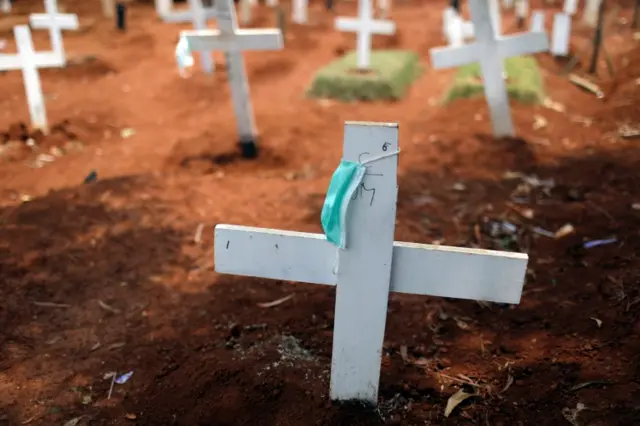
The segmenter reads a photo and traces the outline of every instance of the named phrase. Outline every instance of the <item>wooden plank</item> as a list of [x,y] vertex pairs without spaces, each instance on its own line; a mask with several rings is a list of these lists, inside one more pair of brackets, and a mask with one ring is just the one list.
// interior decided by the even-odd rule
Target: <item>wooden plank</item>
[[[394,242],[390,291],[402,293],[507,303],[519,303],[528,259],[526,254],[401,242]],[[338,277],[333,273],[336,265],[335,247],[328,242],[323,234],[306,233],[229,225],[216,225],[214,259],[216,272],[246,276],[260,276],[270,279],[336,286]],[[447,269],[441,265],[453,265]]]

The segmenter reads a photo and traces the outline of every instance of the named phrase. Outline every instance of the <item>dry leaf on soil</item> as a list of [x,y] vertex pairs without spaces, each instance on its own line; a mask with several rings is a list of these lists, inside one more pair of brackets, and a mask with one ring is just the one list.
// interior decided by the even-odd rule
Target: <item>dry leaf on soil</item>
[[467,393],[461,389],[450,397],[449,398],[445,409],[444,416],[447,418],[456,407],[467,399],[476,395],[477,394]]

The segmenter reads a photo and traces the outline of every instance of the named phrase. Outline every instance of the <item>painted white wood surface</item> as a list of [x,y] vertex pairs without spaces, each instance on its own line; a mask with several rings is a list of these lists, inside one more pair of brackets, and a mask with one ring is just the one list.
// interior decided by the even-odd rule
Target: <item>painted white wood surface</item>
[[[205,9],[202,3],[202,0],[188,0],[188,4],[190,8],[193,28],[197,30],[206,30],[208,23],[208,19],[205,13]],[[215,65],[211,51],[202,50],[199,51],[202,70],[208,74],[212,73],[215,69]]]
[[546,32],[545,25],[545,12],[542,10],[533,10],[531,18],[531,23],[530,32]]
[[571,16],[575,15],[577,11],[578,4],[578,0],[565,0],[564,3],[563,8],[563,12]]
[[529,32],[506,36],[496,37],[493,30],[489,12],[486,1],[482,0],[470,0],[469,4],[476,37],[476,42],[462,46],[434,48],[430,50],[432,66],[437,69],[455,67],[477,62],[480,64],[484,86],[484,92],[489,108],[494,136],[498,137],[514,135],[514,129],[510,113],[508,96],[503,76],[503,59],[509,57],[530,54],[548,50],[549,44],[546,33]]
[[455,20],[459,20],[461,34],[463,41],[474,37],[473,23],[469,21],[466,21],[458,14],[454,8],[449,6],[443,12],[443,35],[450,45],[457,45],[451,41],[457,39],[456,33],[451,33],[452,29],[454,32],[458,22],[451,23]]
[[33,29],[48,29],[53,53],[57,55],[62,66],[66,66],[66,57],[62,35],[62,30],[79,30],[79,24],[77,15],[73,14],[62,14],[58,13],[57,0],[45,0],[45,14],[32,14],[29,16],[30,24]]
[[517,18],[524,20],[528,17],[529,13],[529,1],[527,0],[517,0],[516,2],[515,9],[515,13]]
[[297,24],[306,24],[308,21],[308,0],[292,0],[292,21]]
[[[499,0],[488,0],[489,4],[490,15],[491,17],[493,30],[496,36],[502,35],[502,27],[500,5]],[[482,1],[488,1],[484,0]]]
[[555,56],[567,56],[569,53],[569,46],[571,30],[571,15],[564,13],[555,13],[552,31],[552,37],[550,51]]
[[373,34],[393,35],[395,32],[395,23],[387,20],[373,20],[371,0],[359,0],[358,12],[359,16],[358,19],[341,17],[336,18],[335,27],[337,30],[357,33],[357,46],[356,50],[357,58],[357,68],[362,69],[368,69],[370,64],[370,58],[372,38]]
[[600,6],[603,0],[586,0],[584,9],[583,14],[583,23],[589,26],[593,27],[597,27],[598,14]]
[[184,31],[180,35],[186,38],[192,51],[210,51],[221,50],[225,51],[225,55],[234,111],[236,117],[240,140],[254,141],[257,136],[252,108],[250,100],[250,92],[242,52],[244,50],[278,50],[283,48],[283,40],[281,31],[277,29],[248,29],[238,30],[237,19],[234,5],[232,0],[215,0],[218,30]]
[[[349,239],[346,250],[340,250],[328,242],[324,235],[226,225],[217,225],[215,229],[215,267],[217,272],[231,274],[337,286],[331,378],[331,398],[338,400],[358,400],[376,403],[389,291],[418,294],[513,303],[519,303],[528,259],[526,254],[393,242],[396,213],[397,181],[397,156],[390,156],[371,164],[358,192],[349,207],[347,221]],[[398,124],[349,122],[345,124],[344,160],[357,162],[398,150]]]
[[23,80],[32,127],[47,131],[47,120],[45,104],[38,70],[35,58],[36,54],[34,48],[29,26],[25,25],[14,26],[14,35],[17,46],[17,55],[20,60],[23,77]]
[[202,4],[202,0],[198,0],[199,6],[197,9],[198,16],[195,15],[191,1],[188,2],[189,8],[185,10],[176,10],[174,9],[172,0],[156,0],[156,11],[163,21],[169,23],[192,23],[195,29],[197,28],[196,23],[201,21],[208,22],[208,21],[216,18],[216,12],[215,7],[204,7]]
[[452,46],[459,46],[464,44],[463,23],[462,18],[456,14],[449,19],[446,37],[449,45]]
[[250,0],[240,0],[240,20],[243,25],[250,25],[252,18],[252,10],[254,3]]

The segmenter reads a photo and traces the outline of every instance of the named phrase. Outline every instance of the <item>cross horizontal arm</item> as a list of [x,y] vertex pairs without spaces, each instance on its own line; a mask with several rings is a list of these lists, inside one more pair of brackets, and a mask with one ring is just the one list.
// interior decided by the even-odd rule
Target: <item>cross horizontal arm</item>
[[501,59],[505,59],[510,57],[527,55],[541,52],[549,50],[549,41],[546,33],[542,32],[526,32],[526,33],[504,36],[499,39],[497,44]]
[[433,69],[438,69],[458,67],[479,61],[482,54],[482,48],[476,43],[472,43],[461,46],[441,47],[430,49],[431,62]]
[[[162,20],[168,23],[182,23],[191,22],[194,18],[192,10],[186,10],[184,11],[172,12],[161,15]],[[204,19],[209,20],[215,19],[217,15],[215,9],[211,8],[203,9]]]
[[395,23],[390,21],[383,21],[379,20],[365,21],[359,19],[339,17],[335,21],[335,27],[337,30],[354,32],[363,31],[365,28],[373,34],[392,35],[395,33]]
[[[508,303],[519,303],[525,276],[528,255],[519,253],[509,253],[485,250],[394,242],[390,291],[404,293]],[[228,225],[217,225],[215,229],[215,243],[214,258],[216,271],[221,273],[336,286],[337,277],[334,273],[337,257],[336,247],[327,242],[325,235]]]
[[53,26],[52,24],[55,20],[55,24],[58,28],[66,30],[75,30],[79,29],[79,23],[77,15],[69,14],[60,14],[56,15],[42,14],[31,14],[29,17],[31,27],[35,29],[47,29]]
[[[36,68],[57,67],[62,66],[64,62],[62,57],[55,52],[37,52],[34,57],[34,61]],[[15,54],[7,54],[5,55],[0,55],[0,70],[7,71],[14,71],[22,69],[22,61],[19,55]]]
[[239,29],[233,34],[221,34],[219,30],[206,30],[184,31],[180,34],[186,38],[190,49],[194,51],[211,51],[218,50],[231,51],[254,50],[275,50],[283,48],[283,41],[280,29]]

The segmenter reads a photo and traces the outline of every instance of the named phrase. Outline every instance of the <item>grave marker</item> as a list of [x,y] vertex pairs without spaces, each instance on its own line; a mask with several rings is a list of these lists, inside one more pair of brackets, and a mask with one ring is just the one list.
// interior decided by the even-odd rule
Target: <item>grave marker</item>
[[552,31],[552,37],[550,51],[555,56],[567,56],[569,53],[569,46],[571,30],[571,15],[564,13],[555,13]]
[[449,46],[459,46],[464,44],[463,23],[462,18],[457,14],[455,14],[449,18],[446,31],[446,36]]
[[3,13],[7,14],[11,12],[12,8],[11,0],[0,0],[0,11]]
[[522,29],[525,25],[526,19],[529,13],[529,4],[528,0],[517,0],[516,5],[516,12],[517,22],[518,28]]
[[394,292],[518,304],[520,300],[528,258],[526,254],[398,242],[394,242],[397,194],[397,174],[398,124],[346,122],[345,126],[343,161],[361,162],[379,157],[378,161],[371,163],[348,208],[347,219],[348,239],[346,249],[340,250],[326,240],[325,235],[228,225],[216,225],[214,244],[215,270],[221,273],[336,286],[336,294],[331,373],[331,400],[356,400],[376,404],[377,400],[389,291]]
[[357,32],[357,68],[363,70],[368,69],[370,64],[370,54],[373,34],[393,35],[395,32],[395,23],[391,21],[381,20],[373,20],[372,13],[371,0],[359,0],[358,13],[359,19],[340,17],[336,18],[335,25],[336,29],[342,31]]
[[564,0],[563,12],[571,16],[575,15],[577,11],[578,1],[579,0]]
[[545,32],[545,12],[541,10],[536,10],[532,12],[531,26],[530,31],[533,32]]
[[73,14],[59,14],[57,8],[57,0],[45,0],[45,14],[31,14],[29,17],[31,27],[35,29],[48,29],[53,53],[58,56],[61,66],[65,66],[66,62],[66,56],[63,43],[62,34],[62,30],[79,30],[79,24],[77,15]]
[[250,158],[257,156],[257,137],[244,62],[241,51],[248,50],[278,50],[283,48],[282,33],[277,29],[238,29],[235,9],[232,0],[216,0],[215,4],[218,29],[206,30],[182,31],[181,36],[186,38],[190,51],[210,51],[221,50],[225,52],[227,67],[227,72],[231,88],[231,95],[238,128],[241,148],[244,156]]
[[531,54],[548,50],[548,40],[545,33],[529,32],[506,36],[496,36],[493,29],[487,2],[483,0],[470,0],[469,5],[476,38],[475,42],[463,46],[435,48],[430,50],[432,66],[437,69],[454,67],[479,62],[483,80],[485,96],[487,100],[492,123],[493,132],[496,137],[511,136],[515,133],[510,114],[509,101],[505,81],[502,77],[503,61],[507,57]]
[[169,23],[184,23],[191,22],[196,29],[198,29],[197,23],[202,22],[207,22],[208,20],[215,19],[216,17],[215,7],[204,7],[201,0],[196,1],[199,5],[198,12],[200,15],[195,15],[193,8],[193,3],[189,0],[189,9],[185,10],[175,11],[173,7],[173,0],[156,0],[156,11],[163,21]]
[[44,56],[40,56],[35,52],[29,26],[25,25],[20,25],[13,28],[18,54],[0,54],[0,70],[15,70],[16,65],[22,70],[23,76],[23,80],[32,127],[47,131],[47,122],[46,111],[38,69],[47,65],[42,66],[47,60],[55,66],[59,66],[57,58],[51,55]]
[[292,13],[292,21],[297,24],[306,24],[308,21],[308,0],[293,0],[292,4],[293,8]]
[[598,19],[599,14],[600,6],[603,0],[586,0],[585,7],[583,13],[583,22],[587,25],[591,27],[596,27]]

